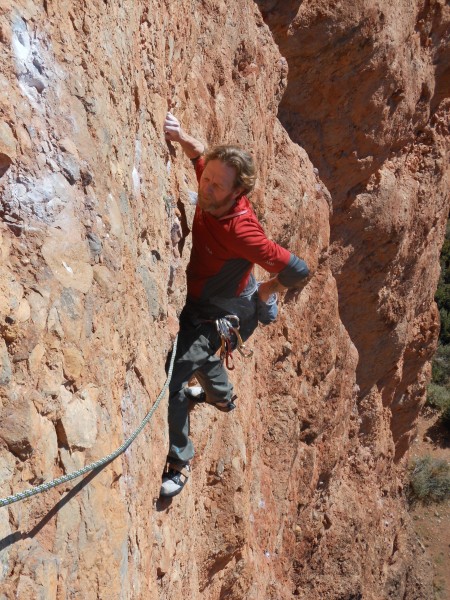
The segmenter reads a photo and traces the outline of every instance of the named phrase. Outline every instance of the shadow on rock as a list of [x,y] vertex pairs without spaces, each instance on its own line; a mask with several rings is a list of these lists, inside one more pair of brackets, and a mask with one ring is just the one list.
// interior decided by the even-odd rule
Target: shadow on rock
[[92,480],[96,476],[97,476],[106,465],[106,464],[90,472],[87,476],[70,490],[65,497],[60,500],[29,532],[18,532],[12,533],[0,540],[0,551],[21,540],[29,538],[34,538],[41,530],[58,512],[62,508]]
[[442,423],[441,419],[439,419],[429,428],[428,428],[425,435],[431,439],[434,444],[439,446],[442,448],[450,448],[450,432],[449,428]]
[[172,504],[172,502],[173,498],[169,497],[161,497],[161,496],[156,500],[155,507],[157,512],[162,512],[168,510]]

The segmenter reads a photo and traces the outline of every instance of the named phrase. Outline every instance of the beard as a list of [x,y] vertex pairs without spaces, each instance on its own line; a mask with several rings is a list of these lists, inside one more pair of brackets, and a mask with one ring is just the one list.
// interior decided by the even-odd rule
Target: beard
[[233,198],[233,191],[224,198],[219,201],[203,193],[199,189],[198,194],[198,204],[200,208],[206,212],[214,211],[220,209],[228,204]]

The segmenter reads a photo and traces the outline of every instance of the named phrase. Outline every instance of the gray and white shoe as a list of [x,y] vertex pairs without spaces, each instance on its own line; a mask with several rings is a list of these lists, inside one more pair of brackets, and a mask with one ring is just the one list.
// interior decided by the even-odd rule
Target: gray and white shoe
[[193,386],[189,387],[185,387],[184,390],[186,396],[191,400],[195,402],[200,403],[206,402],[206,394],[201,386]]
[[194,386],[190,387],[185,387],[184,390],[186,396],[192,401],[196,403],[205,403],[209,404],[213,406],[222,412],[229,412],[237,407],[236,406],[233,401],[238,397],[236,395],[231,398],[231,400],[226,400],[222,402],[213,402],[208,399],[205,392],[201,386]]
[[164,471],[162,479],[162,483],[160,491],[160,496],[165,497],[171,497],[175,496],[181,492],[189,477],[190,472],[190,468],[189,464],[183,465],[179,465],[172,463],[168,463]]

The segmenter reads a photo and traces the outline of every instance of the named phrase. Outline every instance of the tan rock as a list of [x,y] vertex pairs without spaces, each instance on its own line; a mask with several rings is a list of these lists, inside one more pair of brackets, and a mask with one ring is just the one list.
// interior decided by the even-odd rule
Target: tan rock
[[88,384],[87,386],[82,389],[79,393],[81,398],[85,400],[89,400],[93,405],[97,405],[100,394],[100,389],[96,386],[92,384]]
[[11,480],[14,474],[15,468],[15,460],[12,454],[8,452],[3,453],[5,454],[0,455],[0,481],[4,484]]
[[78,152],[77,148],[75,144],[70,138],[66,137],[64,137],[59,141],[59,145],[63,151],[67,152],[75,156],[76,157],[78,157]]
[[118,205],[115,199],[112,194],[109,194],[107,199],[108,215],[110,227],[111,234],[120,240],[123,238],[124,232],[124,228],[122,216]]
[[39,591],[40,593],[39,587],[31,577],[24,575],[20,575],[17,587],[17,596],[19,597],[26,598],[39,597]]
[[76,533],[76,529],[80,526],[81,520],[81,512],[78,502],[74,501],[63,506],[60,511],[58,511],[56,532],[55,539],[55,553],[63,553],[69,541],[69,536],[74,533]]
[[39,416],[37,426],[36,444],[33,453],[33,464],[35,472],[45,481],[49,481],[54,477],[55,471],[54,471],[58,453],[58,445],[56,432],[53,423],[46,418]]
[[18,282],[14,276],[7,277],[5,272],[0,285],[0,314],[7,316],[13,315],[18,309],[22,300],[24,291],[23,286]]
[[[4,265],[9,255],[11,244],[9,239],[3,233],[1,229],[0,230],[0,258],[2,262]],[[5,283],[2,277],[2,281],[1,282],[3,286]],[[0,312],[2,309],[1,300],[0,302]]]
[[[57,589],[59,565],[58,557],[46,550],[35,541],[28,550],[22,551],[22,559],[26,560],[26,568],[21,576],[22,584],[18,581],[25,596],[18,597],[31,597],[41,598],[44,600],[51,600],[55,598]],[[30,596],[26,594],[31,593],[33,594]]]
[[24,460],[30,457],[36,444],[36,440],[38,436],[38,430],[39,416],[33,403],[18,392],[12,391],[7,405],[3,407],[2,412],[0,426],[0,438],[6,443],[9,450],[15,455]]
[[62,384],[64,380],[64,378],[62,367],[60,364],[52,366],[55,367],[51,369],[44,365],[43,366],[39,373],[38,388],[39,392],[44,396],[49,396],[53,398],[58,396]]
[[31,291],[28,295],[27,299],[30,305],[31,315],[31,319],[34,325],[38,331],[44,330],[46,324],[47,318],[47,313],[49,301],[49,297],[44,293],[33,291]]
[[[64,287],[72,288],[87,293],[92,285],[93,271],[91,265],[72,257],[71,255],[67,256],[62,239],[60,241],[53,239],[47,242],[42,248],[42,252],[45,259],[52,271],[55,277]],[[76,251],[72,246],[70,255]]]
[[28,364],[31,374],[36,375],[38,374],[41,368],[41,364],[42,360],[45,355],[45,348],[43,344],[37,344],[32,351],[28,359]]
[[91,448],[94,444],[97,437],[97,415],[96,406],[93,400],[89,395],[85,394],[84,398],[73,396],[71,400],[66,404],[61,421],[69,447],[76,449],[84,449]]
[[[8,511],[4,510],[0,512],[0,538],[6,540],[12,532],[11,527],[8,516]],[[8,568],[7,568],[11,551],[11,546],[6,546],[2,551],[2,559],[0,563],[0,582],[4,582],[8,577]],[[5,486],[1,486],[0,489],[1,490],[0,495],[3,497],[10,494],[10,490]]]
[[[85,330],[85,317],[83,296],[82,292],[72,289],[67,288],[62,291],[60,298],[54,305],[57,309],[58,317],[62,330],[62,337],[65,339],[66,343],[79,344]],[[56,319],[54,327],[59,331],[59,329]]]
[[77,348],[73,347],[63,349],[63,367],[65,376],[70,380],[78,381],[82,374],[84,369],[84,359],[81,351]]
[[48,237],[41,250],[43,256],[55,277],[64,287],[76,289],[84,293],[88,292],[92,284],[93,272],[90,262],[89,246],[86,240],[81,238],[81,228],[72,211],[69,207],[60,214],[56,223],[57,227],[51,229]]
[[29,304],[27,300],[26,299],[22,299],[17,310],[14,315],[14,317],[18,322],[22,323],[28,321],[31,315],[31,309]]
[[7,347],[3,338],[0,338],[0,386],[5,386],[9,384],[12,378],[12,368]]
[[115,285],[112,274],[108,268],[102,265],[95,265],[93,268],[93,275],[94,279],[110,299],[115,289]]
[[57,309],[54,305],[48,313],[47,326],[49,333],[55,333],[62,340],[64,336],[64,332],[60,321],[59,314]]
[[0,122],[0,154],[4,154],[10,157],[10,159],[14,159],[16,156],[16,140],[11,129],[8,124],[4,122]]

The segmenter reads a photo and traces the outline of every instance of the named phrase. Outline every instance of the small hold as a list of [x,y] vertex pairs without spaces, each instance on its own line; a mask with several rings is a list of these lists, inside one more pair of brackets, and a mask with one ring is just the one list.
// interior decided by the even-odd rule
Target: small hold
[[197,205],[198,201],[198,194],[195,192],[191,190],[188,190],[188,194],[190,202],[193,205]]
[[90,249],[93,255],[96,256],[100,255],[102,250],[102,244],[101,240],[95,233],[91,232],[87,233],[87,237]]
[[43,92],[46,86],[44,81],[39,77],[31,75],[26,76],[21,79],[24,83],[30,87],[34,87],[40,95]]
[[73,274],[73,269],[68,265],[67,265],[65,261],[62,261],[62,263],[65,268],[69,273]]
[[86,169],[81,169],[80,174],[83,187],[86,187],[92,183],[93,179],[93,175]]

